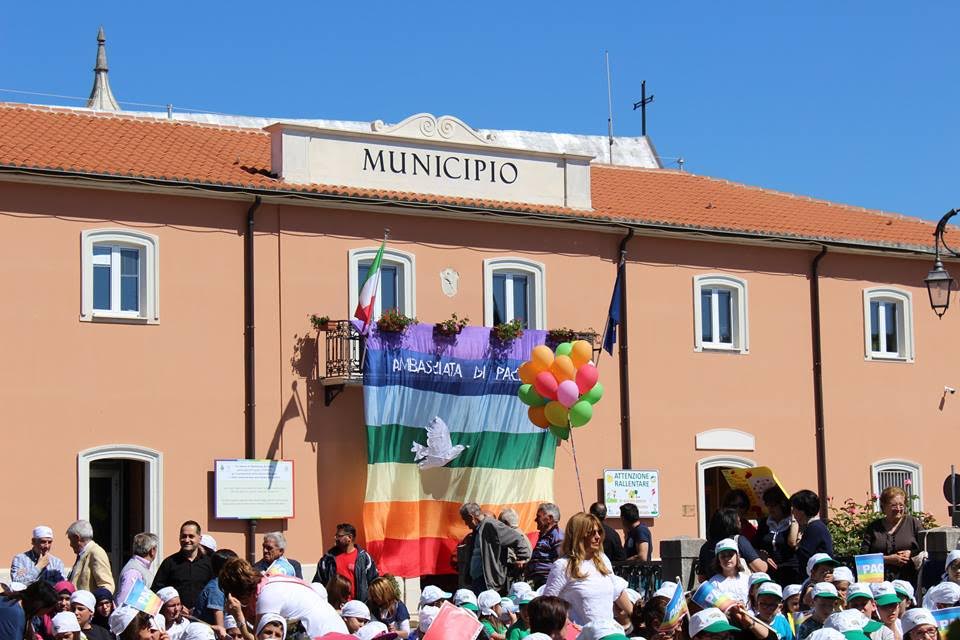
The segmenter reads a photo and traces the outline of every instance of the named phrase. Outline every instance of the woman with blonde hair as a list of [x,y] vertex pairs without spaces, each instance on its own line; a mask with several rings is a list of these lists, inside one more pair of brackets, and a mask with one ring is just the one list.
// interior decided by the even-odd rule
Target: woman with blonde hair
[[232,608],[239,606],[247,620],[258,619],[266,614],[276,614],[286,619],[297,619],[311,638],[334,631],[346,633],[346,626],[336,610],[305,582],[291,576],[265,576],[243,558],[232,558],[225,563],[219,575],[219,584]]
[[602,619],[614,620],[613,607],[615,601],[628,616],[634,609],[628,595],[615,579],[610,561],[602,551],[604,532],[600,521],[593,515],[581,512],[572,516],[565,527],[561,558],[555,562],[548,576],[543,593],[547,596],[558,596],[570,604],[569,619],[579,625]]
[[407,608],[400,598],[392,576],[387,574],[373,580],[368,587],[368,605],[374,620],[384,623],[387,627],[388,631],[397,633],[399,638],[407,638],[410,634],[410,616]]
[[888,487],[882,491],[879,497],[879,505],[883,515],[868,526],[864,534],[860,550],[861,554],[883,553],[884,559],[884,579],[888,581],[899,579],[914,583],[917,576],[917,565],[914,560],[921,550],[918,538],[923,526],[919,519],[909,514],[908,498],[904,490],[898,487]]

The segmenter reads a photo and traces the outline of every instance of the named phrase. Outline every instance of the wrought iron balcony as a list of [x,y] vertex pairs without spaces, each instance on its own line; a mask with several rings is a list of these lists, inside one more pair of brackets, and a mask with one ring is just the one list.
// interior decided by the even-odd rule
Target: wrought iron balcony
[[[324,389],[324,404],[328,406],[336,396],[340,394],[346,386],[358,386],[362,384],[362,358],[365,347],[363,337],[353,326],[349,320],[328,321],[325,329],[321,328],[318,333],[318,344],[322,338],[324,345],[324,363],[318,362],[317,371],[323,371],[320,381]],[[320,355],[318,348],[318,360]]]

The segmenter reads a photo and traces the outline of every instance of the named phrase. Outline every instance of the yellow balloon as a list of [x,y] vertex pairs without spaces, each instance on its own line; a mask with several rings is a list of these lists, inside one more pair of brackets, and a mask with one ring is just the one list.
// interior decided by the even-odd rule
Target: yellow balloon
[[535,377],[538,372],[534,371],[530,362],[525,362],[518,368],[518,374],[521,380],[525,384],[533,384]]
[[556,426],[567,426],[568,422],[568,410],[559,401],[551,401],[546,404],[544,408],[544,414],[547,420],[552,424]]
[[551,365],[550,370],[559,383],[568,380],[575,380],[576,368],[570,357],[561,355],[556,357]]
[[544,345],[539,345],[532,350],[530,362],[531,362],[536,373],[549,369],[554,361],[554,355],[550,348]]
[[578,368],[584,364],[591,361],[593,356],[593,349],[591,344],[583,340],[578,340],[573,343],[570,357],[575,367]]

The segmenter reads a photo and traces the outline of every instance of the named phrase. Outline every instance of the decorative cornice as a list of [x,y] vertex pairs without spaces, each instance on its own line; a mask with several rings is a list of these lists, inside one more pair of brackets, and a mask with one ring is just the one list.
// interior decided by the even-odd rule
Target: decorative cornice
[[389,127],[381,120],[377,120],[371,123],[371,130],[380,134],[399,138],[435,140],[439,138],[445,141],[469,144],[490,144],[493,140],[493,134],[481,134],[459,119],[453,116],[447,115],[438,118],[428,113],[420,113],[409,117],[398,124]]

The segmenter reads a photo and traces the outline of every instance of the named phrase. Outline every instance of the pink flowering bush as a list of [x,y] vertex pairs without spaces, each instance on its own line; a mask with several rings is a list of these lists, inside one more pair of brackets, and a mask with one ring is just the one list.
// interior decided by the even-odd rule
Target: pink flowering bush
[[[840,506],[835,505],[833,498],[828,499],[829,520],[827,524],[833,539],[835,557],[851,557],[859,553],[864,533],[868,526],[878,518],[883,517],[876,505],[880,496],[871,493],[865,503],[858,503],[851,498],[847,498]],[[909,499],[907,512],[920,520],[924,529],[936,527],[937,523],[934,517],[930,514],[917,509]]]

